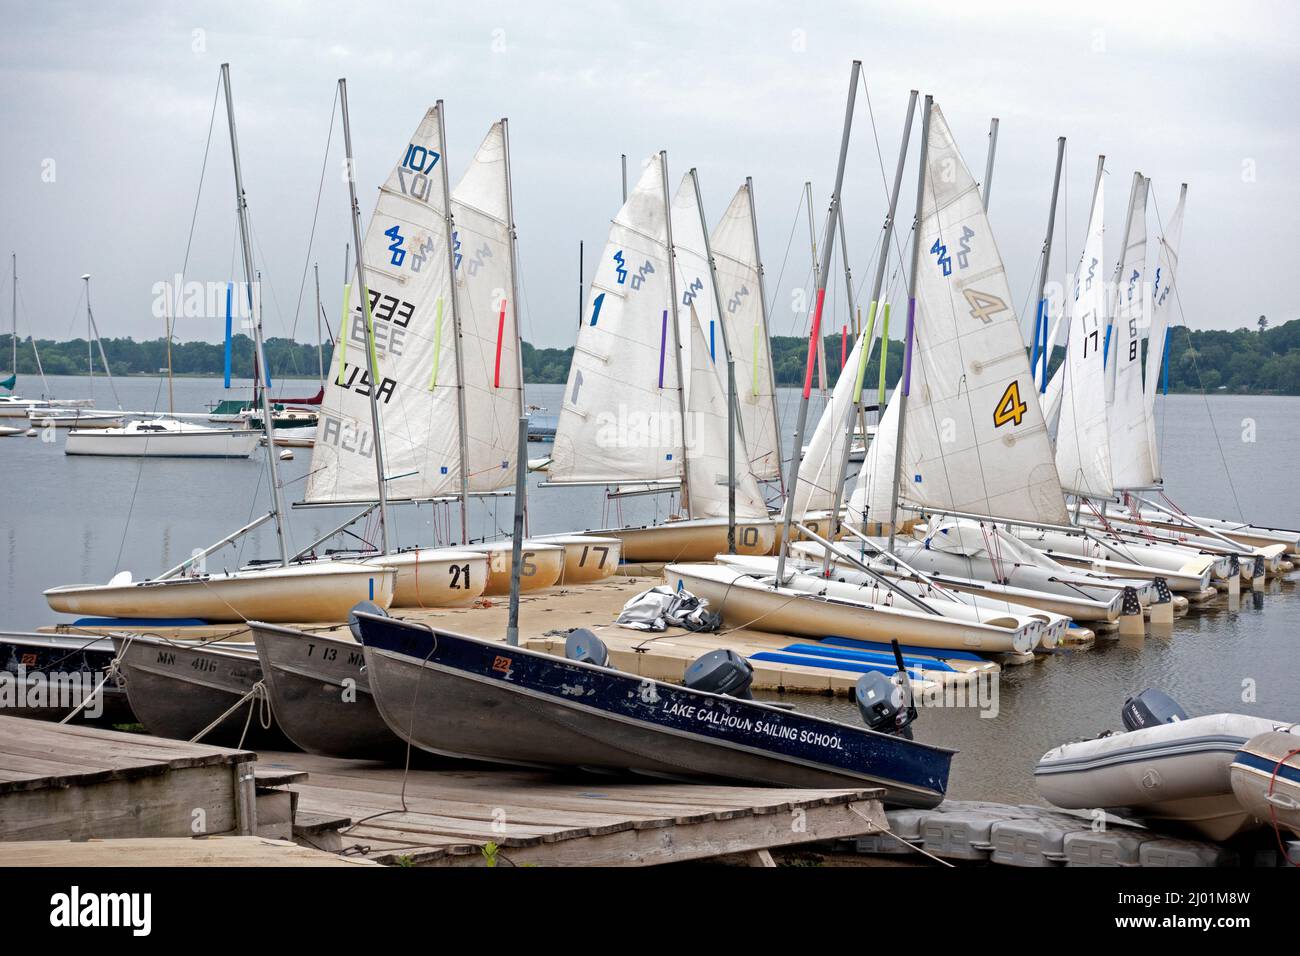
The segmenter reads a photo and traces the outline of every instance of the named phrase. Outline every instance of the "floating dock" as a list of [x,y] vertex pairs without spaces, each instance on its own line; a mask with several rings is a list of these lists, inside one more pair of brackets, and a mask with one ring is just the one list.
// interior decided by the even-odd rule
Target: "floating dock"
[[90,728],[0,716],[0,865],[331,865],[343,859],[398,865],[450,865],[639,866],[725,856],[768,866],[773,848],[867,836],[886,826],[877,789],[803,790],[576,776],[452,763],[432,768],[418,756],[413,769],[294,753],[254,753]]
[[[745,628],[726,628],[716,633],[693,633],[677,627],[657,633],[635,631],[612,624],[628,600],[643,591],[663,583],[661,575],[648,577],[618,576],[599,583],[570,588],[558,588],[521,596],[519,628],[523,647],[562,656],[566,631],[576,627],[590,628],[608,645],[613,667],[657,680],[681,682],[687,666],[703,653],[728,647],[747,657],[754,668],[754,691],[849,695],[869,663],[861,649],[848,642],[843,646]],[[485,639],[504,640],[508,611],[507,598],[485,598],[466,608],[392,609],[393,616]],[[83,621],[42,630],[91,637],[140,631],[178,641],[204,640],[252,641],[248,628],[241,625],[139,625]],[[945,685],[996,672],[999,665],[971,652],[916,649],[917,665],[907,662],[913,677]],[[352,640],[347,626],[298,625],[304,631]],[[892,658],[885,669],[893,671]]]

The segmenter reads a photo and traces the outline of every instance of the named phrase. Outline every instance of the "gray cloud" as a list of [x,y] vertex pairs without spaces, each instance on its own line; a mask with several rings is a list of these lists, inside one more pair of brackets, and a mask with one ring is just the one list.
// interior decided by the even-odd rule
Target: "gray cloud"
[[[364,211],[428,104],[446,100],[451,170],[458,173],[494,118],[510,116],[527,338],[540,344],[568,346],[576,319],[577,243],[585,239],[589,276],[619,201],[619,154],[626,151],[633,174],[644,156],[665,147],[673,178],[698,165],[709,215],[718,216],[745,175],[754,176],[771,290],[789,250],[773,332],[804,331],[787,294],[809,272],[805,225],[792,222],[805,178],[813,180],[819,217],[827,203],[851,58],[862,57],[884,163],[892,169],[909,87],[936,94],[977,177],[982,174],[989,116],[1002,119],[991,215],[1017,296],[1029,286],[1042,236],[1056,135],[1070,138],[1060,249],[1078,252],[1097,152],[1108,155],[1111,237],[1118,232],[1133,168],[1152,176],[1155,199],[1167,219],[1182,181],[1190,182],[1180,293],[1193,327],[1236,327],[1263,313],[1278,321],[1297,317],[1287,277],[1295,244],[1290,225],[1300,197],[1293,172],[1300,137],[1295,108],[1297,15],[1289,5],[1193,3],[1103,3],[1053,12],[1042,4],[746,3],[630,5],[599,3],[404,6],[330,2],[43,4],[3,4],[5,31],[0,38],[0,249],[17,251],[23,302],[19,331],[60,338],[81,332],[79,275],[93,273],[97,317],[104,335],[157,336],[163,329],[151,313],[152,287],[182,267],[219,64],[229,60],[259,264],[266,274],[268,332],[287,335],[293,325],[337,76],[347,75]],[[233,274],[236,232],[228,144],[219,105],[188,275],[221,282]],[[855,271],[864,276],[884,208],[882,179],[866,101],[860,97],[844,202]],[[335,316],[349,224],[336,124],[314,243],[330,314]],[[183,319],[178,337],[218,339],[221,322]],[[314,336],[309,307],[299,320],[299,338]],[[56,179],[42,181],[52,159]]]

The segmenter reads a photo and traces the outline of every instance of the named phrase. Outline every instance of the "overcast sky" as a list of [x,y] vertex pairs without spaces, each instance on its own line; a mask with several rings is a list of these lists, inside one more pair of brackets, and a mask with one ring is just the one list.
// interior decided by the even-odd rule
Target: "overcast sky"
[[[1107,158],[1107,259],[1113,263],[1133,169],[1151,176],[1154,202],[1167,220],[1183,180],[1190,184],[1179,281],[1188,325],[1222,329],[1300,317],[1294,294],[1300,77],[1295,4],[1096,2],[1049,11],[1046,3],[697,2],[519,4],[306,2],[200,3],[1,3],[0,52],[0,249],[18,253],[20,334],[60,339],[84,333],[81,274],[88,273],[101,334],[156,338],[164,330],[151,311],[154,284],[177,273],[184,259],[220,63],[230,61],[247,191],[264,279],[268,335],[287,335],[294,323],[337,79],[347,76],[364,217],[427,106],[445,99],[453,182],[494,118],[509,116],[527,340],[568,347],[577,320],[577,244],[584,239],[589,278],[620,200],[620,153],[628,154],[631,177],[649,153],[666,148],[672,180],[697,165],[709,214],[716,220],[745,176],[754,176],[775,335],[804,330],[806,317],[791,308],[791,292],[809,273],[807,225],[794,222],[804,180],[812,180],[819,218],[829,201],[851,59],[860,57],[877,127],[859,95],[844,198],[852,265],[863,277],[886,205],[874,135],[892,172],[909,88],[935,94],[977,179],[983,176],[990,116],[1002,119],[990,214],[1020,308],[1030,285],[1045,225],[1057,135],[1069,138],[1059,244],[1078,254],[1098,152]],[[187,277],[222,282],[231,275],[236,232],[228,140],[219,106]],[[311,258],[320,260],[327,311],[336,321],[348,220],[336,125]],[[177,338],[219,340],[220,318],[181,319]],[[299,340],[316,336],[309,303],[297,323]],[[10,326],[6,261],[0,327]],[[910,198],[903,198],[899,227],[910,226]]]

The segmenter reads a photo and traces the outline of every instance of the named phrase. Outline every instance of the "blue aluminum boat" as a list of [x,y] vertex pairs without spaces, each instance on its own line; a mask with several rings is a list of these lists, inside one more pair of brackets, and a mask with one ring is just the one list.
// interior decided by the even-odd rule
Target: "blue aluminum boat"
[[356,612],[371,690],[380,713],[393,732],[419,749],[445,756],[516,765],[805,788],[882,787],[886,805],[929,808],[943,801],[954,751],[895,735],[795,712],[779,706],[649,679],[616,669],[444,631],[384,616]]

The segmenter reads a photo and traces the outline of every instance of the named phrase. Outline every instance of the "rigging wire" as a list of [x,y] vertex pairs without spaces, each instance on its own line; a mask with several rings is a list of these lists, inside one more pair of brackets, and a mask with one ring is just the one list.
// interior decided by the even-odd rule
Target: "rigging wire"
[[[1176,261],[1171,261],[1173,296],[1178,309],[1180,322],[1187,334],[1189,345],[1188,351],[1206,409],[1206,414],[1227,479],[1229,489],[1234,501],[1240,519],[1245,522],[1244,513],[1223,448],[1222,442],[1215,422],[1208,398],[1195,349],[1191,347],[1191,333],[1181,301],[1177,280]],[[1165,230],[1156,198],[1153,191],[1151,197],[1153,206],[1161,232],[1161,242],[1163,246]],[[1162,421],[1161,437],[1162,453],[1164,441],[1164,422]],[[1164,418],[1168,418],[1167,409]],[[1166,337],[1170,334],[1167,330]]]
[[[181,273],[183,289],[184,283],[183,277],[188,265],[200,202],[203,183],[205,179],[217,107],[221,91],[221,83],[219,78],[215,90],[196,195]],[[114,566],[119,569],[140,486],[146,458],[141,456],[138,466]],[[160,376],[153,406],[153,411],[157,412],[161,397],[163,380]]]
[[312,253],[320,209],[325,176],[328,165],[335,121],[338,111],[338,87],[336,83],[330,118],[330,122],[322,162],[320,175],[306,253],[290,335],[291,340],[296,339],[296,331],[305,288],[305,284],[312,257]]

